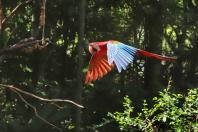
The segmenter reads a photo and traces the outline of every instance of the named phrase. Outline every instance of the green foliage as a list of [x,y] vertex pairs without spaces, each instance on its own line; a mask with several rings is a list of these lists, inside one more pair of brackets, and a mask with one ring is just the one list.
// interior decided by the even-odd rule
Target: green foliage
[[113,118],[117,121],[119,125],[121,130],[125,131],[134,129],[134,127],[138,128],[139,130],[146,131],[166,131],[170,130],[173,131],[182,132],[197,131],[198,129],[198,89],[190,89],[187,96],[184,96],[180,94],[177,94],[170,92],[170,89],[166,89],[162,92],[160,92],[159,97],[153,97],[154,105],[152,108],[149,108],[147,103],[144,101],[142,110],[136,116],[132,115],[134,111],[134,107],[132,106],[132,102],[127,95],[125,98],[123,103],[124,111],[125,112],[121,112],[109,113],[108,115]]

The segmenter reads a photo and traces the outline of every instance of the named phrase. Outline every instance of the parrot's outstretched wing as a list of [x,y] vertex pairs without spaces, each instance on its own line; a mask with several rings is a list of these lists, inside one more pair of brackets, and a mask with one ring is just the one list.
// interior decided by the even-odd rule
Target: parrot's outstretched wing
[[108,73],[110,71],[111,71],[114,66],[113,65],[109,65],[108,61],[107,60],[107,52],[106,50],[102,50],[100,51],[95,53],[92,57],[89,63],[88,71],[86,75],[85,85],[86,84],[88,84],[97,79],[102,77]]
[[121,72],[123,68],[125,70],[128,65],[132,62],[133,62],[135,56],[143,56],[157,59],[163,61],[174,61],[178,58],[174,57],[171,57],[163,56],[153,53],[152,53],[142,50],[132,47],[117,41],[109,41],[107,44],[107,51],[108,63],[111,65],[113,63],[115,64],[119,72]]
[[138,49],[135,48],[124,44],[120,42],[116,41],[111,41],[107,43],[107,54],[109,66],[110,65],[114,63],[116,66],[119,72],[123,71],[121,70],[123,69],[125,70],[128,65],[133,61],[135,56]]

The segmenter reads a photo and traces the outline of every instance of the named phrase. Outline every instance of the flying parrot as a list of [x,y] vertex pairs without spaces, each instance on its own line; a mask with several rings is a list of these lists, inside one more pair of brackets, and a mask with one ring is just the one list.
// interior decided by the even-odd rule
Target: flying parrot
[[135,48],[122,43],[118,41],[112,40],[108,40],[110,41],[99,42],[95,42],[89,43],[89,51],[92,55],[91,60],[90,59],[88,70],[86,76],[85,84],[89,84],[99,78],[101,78],[109,72],[116,66],[119,73],[124,69],[125,70],[128,65],[133,62],[135,56],[144,56],[153,58],[158,59],[162,61],[174,61],[177,59],[173,57],[171,57],[163,56],[145,51],[140,49]]

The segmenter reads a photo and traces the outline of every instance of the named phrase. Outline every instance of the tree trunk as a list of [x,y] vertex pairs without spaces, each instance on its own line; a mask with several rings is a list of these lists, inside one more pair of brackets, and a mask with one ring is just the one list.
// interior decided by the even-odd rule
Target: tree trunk
[[[39,22],[40,6],[40,1],[38,0],[34,0],[33,3],[33,10],[32,21],[32,25],[31,36],[34,38],[38,39],[39,35]],[[38,52],[36,52],[38,51],[34,52],[31,60],[32,60],[33,73],[32,74],[32,82],[35,87],[36,85],[38,80],[39,66],[39,57],[40,59],[39,55],[40,56]]]
[[[83,63],[83,45],[81,45],[85,42],[83,42],[84,38],[85,19],[85,10],[86,0],[80,0],[79,7],[79,36],[78,53],[78,63],[77,80],[78,84],[76,94],[76,100],[80,105],[82,102],[82,95],[83,83],[82,79],[83,75],[82,73]],[[75,118],[76,124],[76,130],[77,132],[81,131],[81,116],[82,112],[81,109],[78,108],[76,112],[76,120]]]
[[[161,53],[161,38],[163,34],[162,17],[161,5],[160,4],[157,0],[153,1],[150,1],[150,9],[147,10],[151,11],[147,13],[145,19],[145,40],[146,50],[152,52],[157,53]],[[145,84],[146,98],[151,98],[155,95],[159,93],[157,92],[161,86],[160,83],[160,68],[161,70],[160,62],[156,60],[148,58],[146,61],[145,66],[145,70],[144,74],[145,80]]]
[[[44,44],[45,30],[45,10],[46,0],[41,0],[43,1],[38,0],[34,0],[33,3],[33,8],[32,25],[33,23],[32,30],[32,34],[30,35],[36,39],[43,39],[42,44]],[[33,84],[35,87],[38,81],[38,80],[44,76],[44,71],[46,63],[46,55],[45,57],[46,52],[41,51],[38,49],[36,49],[33,54],[32,61],[33,70],[32,79]]]
[[[186,93],[187,91],[188,86],[187,84],[187,80],[184,76],[183,69],[184,71],[184,68],[182,64],[185,59],[187,55],[183,53],[186,53],[184,45],[185,44],[185,40],[187,36],[186,33],[187,29],[185,25],[182,29],[177,31],[176,33],[177,37],[176,37],[177,39],[176,40],[178,44],[178,47],[176,52],[179,57],[180,55],[180,57],[176,62],[174,65],[173,72],[173,76],[172,74],[173,78],[174,86],[176,91],[182,93]],[[187,24],[188,22],[188,14],[187,16],[188,8],[189,8],[188,5],[188,0],[183,0],[183,14],[184,12],[183,19],[183,23]]]
[[2,25],[3,15],[3,11],[2,0],[0,0],[0,36],[2,32]]

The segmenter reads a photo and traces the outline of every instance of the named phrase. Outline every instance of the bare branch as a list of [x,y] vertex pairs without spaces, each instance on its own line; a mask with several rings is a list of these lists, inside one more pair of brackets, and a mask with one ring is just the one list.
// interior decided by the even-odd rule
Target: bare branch
[[28,1],[23,1],[25,2],[21,3],[15,7],[7,17],[2,20],[2,24],[3,24],[10,18],[16,14],[16,13],[21,7],[26,5],[33,1],[34,0],[26,0]]
[[16,93],[23,102],[27,105],[32,108],[35,114],[35,116],[47,124],[61,131],[62,131],[62,129],[51,123],[38,114],[38,112],[36,108],[36,107],[31,104],[26,100],[25,99],[19,92],[14,89],[11,89],[12,91]]
[[13,46],[6,48],[0,50],[0,55],[4,54],[5,53],[15,52],[16,51],[23,48],[24,47],[39,43],[40,42],[42,41],[40,40],[33,40],[35,41],[25,42],[22,44],[18,44],[18,43],[13,45]]
[[55,103],[60,102],[64,102],[72,104],[75,106],[80,107],[78,108],[83,108],[85,107],[73,101],[65,99],[48,99],[40,97],[34,94],[30,93],[26,91],[24,91],[11,85],[8,85],[0,84],[0,86],[11,89],[12,90],[14,90],[18,92],[29,96],[44,102]]
[[65,108],[53,102],[51,104],[55,106],[60,109],[64,109]]
[[62,109],[63,107],[60,106],[55,103],[60,102],[64,102],[69,103],[81,108],[85,108],[83,106],[74,102],[70,100],[58,99],[49,99],[43,98],[33,94],[26,91],[24,91],[18,88],[11,85],[8,85],[0,84],[1,87],[7,88],[9,89],[18,95],[21,100],[27,105],[31,108],[33,109],[35,116],[47,124],[61,131],[62,131],[62,129],[55,125],[51,123],[38,114],[38,112],[35,106],[34,106],[27,101],[21,94],[23,94],[39,100],[41,101],[50,103],[56,106],[57,107]]

